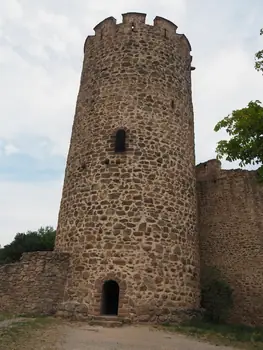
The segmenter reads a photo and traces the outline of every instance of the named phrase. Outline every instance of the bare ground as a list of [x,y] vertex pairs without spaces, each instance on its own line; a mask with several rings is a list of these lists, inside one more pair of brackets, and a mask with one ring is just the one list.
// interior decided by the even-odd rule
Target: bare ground
[[96,350],[174,350],[223,350],[232,348],[221,346],[216,346],[190,339],[183,335],[163,331],[152,327],[142,326],[128,326],[117,328],[104,328],[97,326],[90,326],[85,323],[75,323],[55,322],[46,327],[34,329],[35,330],[24,328],[22,335],[18,338],[16,334],[12,337],[2,342],[0,333],[0,350],[87,350],[91,349]]
[[[188,338],[182,335],[174,334],[144,326],[133,326],[117,328],[112,328],[92,327],[86,324],[80,324],[76,325],[68,325],[60,326],[59,331],[60,338],[56,340],[56,346],[52,349],[61,350],[87,350],[91,349],[96,350],[147,350],[198,350],[219,350],[228,349],[230,348],[216,346],[196,341]],[[47,348],[38,348],[41,349],[49,349]]]

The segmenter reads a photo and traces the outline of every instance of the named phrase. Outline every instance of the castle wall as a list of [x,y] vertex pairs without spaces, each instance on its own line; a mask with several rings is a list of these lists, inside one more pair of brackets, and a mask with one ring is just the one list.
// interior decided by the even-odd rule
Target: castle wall
[[213,160],[206,163],[201,164],[196,167],[199,216],[200,249],[201,259],[201,271],[204,266],[215,266],[219,268],[234,290],[234,306],[230,321],[240,323],[263,325],[263,185],[258,182],[256,172],[243,170],[221,170],[219,161]]
[[0,266],[0,312],[4,312],[20,314],[53,314],[56,310],[58,303],[62,301],[68,266],[68,255],[54,252],[36,252],[32,253],[25,253],[19,262]]
[[[100,315],[103,282],[109,279],[117,281],[120,287],[119,315],[141,320],[171,319],[174,311],[198,308],[199,301],[199,252],[198,248],[193,117],[191,90],[191,66],[190,45],[185,36],[176,33],[176,25],[160,17],[155,18],[154,25],[145,25],[145,14],[129,13],[123,16],[123,23],[117,24],[115,19],[110,17],[95,27],[95,36],[89,36],[85,42],[83,67],[68,157],[57,231],[56,250],[71,253],[72,259],[64,301],[78,303],[86,306],[90,315]],[[114,153],[114,143],[116,132],[119,128],[125,129],[127,134],[127,151],[121,154]]]

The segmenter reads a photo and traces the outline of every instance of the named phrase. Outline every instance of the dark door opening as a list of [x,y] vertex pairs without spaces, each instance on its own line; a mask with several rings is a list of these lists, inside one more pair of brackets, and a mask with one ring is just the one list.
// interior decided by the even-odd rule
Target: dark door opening
[[119,297],[119,287],[118,283],[112,280],[109,280],[104,283],[102,291],[102,297],[101,314],[104,315],[118,315]]

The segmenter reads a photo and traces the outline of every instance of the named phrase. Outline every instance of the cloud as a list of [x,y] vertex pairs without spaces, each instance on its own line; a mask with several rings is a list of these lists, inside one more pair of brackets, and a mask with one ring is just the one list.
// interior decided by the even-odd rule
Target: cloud
[[[215,153],[216,143],[223,138],[228,140],[228,136],[223,130],[217,133],[213,132],[214,127],[217,122],[232,112],[233,110],[245,107],[251,100],[262,99],[261,91],[263,82],[261,76],[253,68],[253,57],[244,48],[237,46],[229,45],[214,53],[209,62],[200,62],[200,66],[196,71],[196,76],[194,79],[194,86],[195,126],[196,138],[197,162],[204,161],[215,157]],[[231,168],[232,166],[237,167],[239,162],[232,164],[223,162],[224,167]],[[204,94],[200,93],[205,90]]]
[[[147,23],[151,24],[156,15],[165,17],[178,24],[178,32],[187,34],[193,49],[193,62],[197,69],[193,73],[193,98],[195,114],[196,162],[204,161],[215,156],[215,149],[217,141],[226,136],[224,132],[216,133],[213,130],[215,124],[234,109],[243,107],[251,100],[262,100],[262,76],[254,70],[254,53],[262,47],[262,39],[259,35],[259,30],[262,26],[262,18],[263,4],[261,0],[256,0],[252,3],[226,0],[164,0],[160,2],[151,0],[139,1],[117,0],[109,1],[103,0],[95,2],[80,0],[73,2],[69,0],[44,0],[40,2],[25,0],[0,1],[0,69],[1,73],[0,86],[0,219],[1,225],[0,244],[5,244],[12,240],[16,232],[36,229],[41,225],[56,225],[65,165],[79,84],[83,57],[83,47],[86,36],[93,34],[93,27],[106,17],[113,16],[120,22],[122,13],[135,11],[147,13]],[[223,162],[224,167],[237,167],[238,164],[230,164]]]
[[14,235],[19,232],[25,232],[28,230],[37,230],[40,226],[55,225],[57,218],[60,200],[62,178],[56,181],[46,181],[43,183],[23,183],[22,187],[20,182],[13,181],[0,181],[0,191],[1,195],[0,200],[0,215],[1,229],[0,244],[2,245],[6,244],[13,239]]
[[15,146],[12,144],[10,143],[4,146],[4,152],[7,156],[19,153],[19,149]]
[[2,22],[9,20],[14,20],[21,19],[23,15],[23,11],[21,3],[17,0],[8,0],[10,1],[2,2],[0,4],[1,22],[4,21]]

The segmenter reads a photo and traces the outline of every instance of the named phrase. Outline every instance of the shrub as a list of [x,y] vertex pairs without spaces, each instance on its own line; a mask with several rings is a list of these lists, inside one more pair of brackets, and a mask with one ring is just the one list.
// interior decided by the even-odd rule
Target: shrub
[[201,307],[205,309],[204,316],[205,321],[216,323],[224,323],[227,319],[230,311],[233,305],[232,289],[229,285],[221,276],[219,271],[214,267],[210,268],[205,268],[202,274],[201,281]]
[[26,233],[17,233],[13,241],[9,244],[0,249],[0,265],[14,262],[18,261],[21,257],[23,253],[27,252],[42,251],[49,251],[54,249],[55,240],[56,232],[53,227],[46,226],[48,227],[42,227],[37,231],[29,231]]

